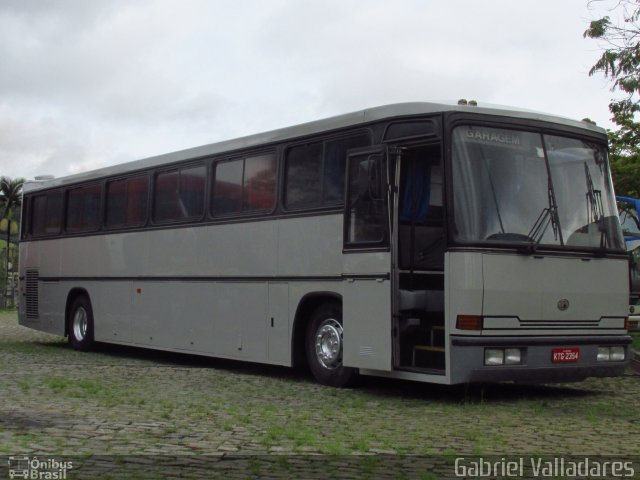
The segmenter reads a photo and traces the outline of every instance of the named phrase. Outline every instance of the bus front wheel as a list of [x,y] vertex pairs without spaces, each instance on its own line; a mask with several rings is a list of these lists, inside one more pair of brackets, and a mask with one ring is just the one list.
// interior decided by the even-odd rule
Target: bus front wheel
[[342,310],[339,304],[335,302],[328,302],[319,306],[313,313],[307,330],[306,341],[306,350],[307,360],[311,371],[318,382],[325,385],[337,387],[344,387],[353,381],[356,375],[356,369],[344,366],[342,361],[343,357],[343,339]]
[[69,343],[75,350],[86,351],[90,350],[94,343],[94,333],[93,316],[91,304],[86,296],[79,296],[74,301],[71,308],[70,313],[68,329],[69,335]]

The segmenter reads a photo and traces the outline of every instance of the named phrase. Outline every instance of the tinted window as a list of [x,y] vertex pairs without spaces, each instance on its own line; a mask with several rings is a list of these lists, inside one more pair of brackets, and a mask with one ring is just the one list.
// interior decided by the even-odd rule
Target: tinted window
[[144,224],[146,220],[148,199],[148,180],[147,176],[140,176],[131,178],[113,181],[107,184],[106,223],[107,227],[130,226],[134,226]]
[[155,181],[154,212],[154,219],[157,221],[163,221],[181,218],[179,212],[178,189],[179,171],[173,171],[157,174]]
[[343,200],[347,150],[370,145],[369,134],[363,133],[357,135],[296,146],[287,150],[285,168],[286,187],[284,200],[287,208],[298,208],[337,204],[341,204]]
[[204,201],[206,174],[206,166],[199,166],[180,170],[179,195],[181,212],[186,217],[191,217],[202,216],[204,209]]
[[350,157],[350,179],[348,205],[346,224],[346,243],[351,244],[381,243],[384,239],[388,221],[385,195],[383,193],[381,174],[383,170],[382,157],[379,153],[370,153]]
[[149,180],[147,176],[137,177],[127,180],[127,217],[126,221],[127,225],[137,225],[146,223],[148,208],[148,198]]
[[243,201],[243,211],[272,209],[275,204],[276,164],[276,157],[272,154],[250,157],[245,158]]
[[366,134],[359,135],[325,142],[324,157],[323,196],[324,203],[342,203],[344,194],[344,189],[346,166],[346,160],[347,150],[366,146],[370,145],[369,136]]
[[260,210],[269,210],[275,206],[276,192],[276,177],[277,167],[275,153],[267,154],[220,162],[215,165],[215,180],[213,188],[212,204],[211,208],[214,215],[221,215]]
[[317,143],[298,146],[292,148],[287,151],[286,160],[286,182],[285,205],[292,208],[320,204],[322,200],[322,184],[321,179],[323,152],[323,144],[320,142]]
[[107,183],[106,213],[106,225],[110,227],[113,226],[124,226],[126,223],[126,209],[127,201],[126,194],[127,190],[126,185],[126,180],[118,180]]
[[421,121],[417,122],[410,122],[394,123],[389,126],[385,136],[385,140],[404,138],[427,135],[434,135],[436,132],[436,128],[434,123],[430,121]]
[[67,192],[67,206],[66,227],[67,231],[73,232],[78,231],[94,230],[98,228],[99,224],[100,204],[102,187],[98,184],[72,189]]
[[216,214],[226,214],[238,212],[242,211],[243,163],[243,159],[233,161],[223,162],[216,164],[214,189],[212,211]]
[[154,220],[159,222],[172,221],[202,216],[204,204],[204,189],[206,174],[206,166],[196,166],[160,173],[156,176],[155,183],[154,212]]
[[50,194],[39,195],[33,198],[32,205],[31,233],[35,236],[60,233],[62,198],[61,192],[48,193]]

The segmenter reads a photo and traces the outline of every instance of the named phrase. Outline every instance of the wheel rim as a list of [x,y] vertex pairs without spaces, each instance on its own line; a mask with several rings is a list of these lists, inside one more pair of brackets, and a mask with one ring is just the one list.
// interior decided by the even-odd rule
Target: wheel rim
[[86,336],[88,323],[87,312],[83,307],[79,307],[75,312],[72,325],[74,337],[79,341],[83,341]]
[[342,366],[343,334],[343,328],[337,320],[330,318],[323,321],[320,325],[316,333],[315,340],[315,347],[316,357],[318,361],[324,368],[332,370]]

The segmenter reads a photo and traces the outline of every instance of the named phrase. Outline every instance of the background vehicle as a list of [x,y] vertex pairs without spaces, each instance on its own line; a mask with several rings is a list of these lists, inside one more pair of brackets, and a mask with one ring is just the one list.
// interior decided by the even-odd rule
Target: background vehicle
[[283,365],[307,364],[320,383],[337,386],[348,384],[357,373],[448,384],[482,381],[552,382],[621,374],[629,362],[629,338],[625,329],[628,304],[628,260],[611,185],[604,130],[589,124],[529,112],[465,105],[412,103],[384,106],[270,132],[26,186],[20,250],[22,294],[19,316],[22,325],[69,337],[74,348],[85,350],[98,341]]
[[631,254],[631,264],[630,268],[631,282],[630,307],[630,313],[629,320],[631,329],[640,330],[640,220],[639,222],[640,199],[631,198],[629,197],[617,196],[616,199],[618,203],[619,214],[627,249]]

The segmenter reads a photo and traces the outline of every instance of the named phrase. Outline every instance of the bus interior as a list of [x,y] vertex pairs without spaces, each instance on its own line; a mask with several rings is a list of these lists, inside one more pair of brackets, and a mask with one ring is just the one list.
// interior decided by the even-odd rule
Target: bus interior
[[397,264],[396,325],[395,331],[396,345],[395,366],[400,369],[426,371],[432,373],[445,374],[444,265],[445,240],[443,206],[443,178],[441,162],[441,149],[439,144],[427,144],[401,148],[399,158],[399,183],[396,214],[398,242],[395,254]]

